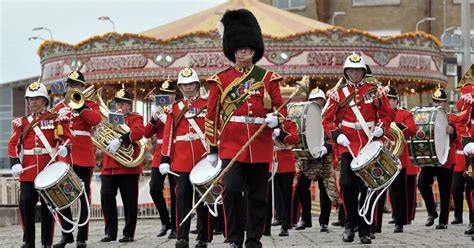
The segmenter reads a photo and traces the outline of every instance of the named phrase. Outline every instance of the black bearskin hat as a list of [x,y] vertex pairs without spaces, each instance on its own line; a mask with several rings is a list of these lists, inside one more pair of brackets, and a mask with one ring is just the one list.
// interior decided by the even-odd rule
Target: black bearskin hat
[[254,64],[262,58],[264,53],[264,43],[260,27],[256,18],[251,12],[245,9],[240,9],[238,10],[228,10],[223,16],[220,22],[222,23],[224,29],[223,32],[223,48],[225,56],[230,60],[235,63],[235,52],[239,49],[248,47],[254,50],[255,52],[253,59]]

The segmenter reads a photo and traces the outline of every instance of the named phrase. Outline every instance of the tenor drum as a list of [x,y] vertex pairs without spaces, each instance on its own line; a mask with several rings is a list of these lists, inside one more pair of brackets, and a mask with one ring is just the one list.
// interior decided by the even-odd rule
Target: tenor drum
[[386,187],[393,181],[392,179],[398,174],[401,169],[401,165],[391,152],[379,141],[373,141],[367,144],[360,152],[358,156],[351,161],[351,168],[355,173],[358,176],[364,181],[369,188],[376,190]]
[[324,134],[322,124],[321,110],[317,104],[313,102],[299,102],[297,103],[289,103],[287,107],[287,119],[294,121],[297,125],[299,130],[299,143],[293,146],[293,151],[296,158],[299,159],[318,158],[321,148],[324,143]]
[[448,158],[449,152],[450,137],[446,130],[448,123],[447,115],[442,107],[416,107],[411,110],[413,115],[417,129],[416,135],[408,139],[408,143],[409,153],[416,166],[440,166],[446,163]]
[[40,172],[37,176],[34,182],[34,187],[45,201],[49,205],[60,210],[67,208],[72,204],[80,197],[84,190],[84,187],[80,179],[72,169],[72,167],[68,164],[62,161],[53,163]]
[[[210,188],[213,182],[220,174],[222,170],[222,163],[220,159],[215,167],[208,162],[206,158],[204,158],[197,163],[193,168],[190,173],[189,177],[190,181],[195,187],[201,196]],[[222,191],[223,188],[221,184],[216,184],[212,189],[210,193],[205,197],[205,201],[209,204],[214,204]],[[222,202],[218,202],[219,204]]]

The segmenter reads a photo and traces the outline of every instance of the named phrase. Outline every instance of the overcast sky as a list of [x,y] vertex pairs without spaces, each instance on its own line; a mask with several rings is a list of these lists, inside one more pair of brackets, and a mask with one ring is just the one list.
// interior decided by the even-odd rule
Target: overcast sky
[[30,36],[39,36],[45,39],[49,39],[49,34],[46,30],[32,31],[34,27],[46,27],[52,30],[54,40],[75,44],[92,36],[112,31],[112,26],[110,22],[96,20],[100,16],[109,16],[115,23],[116,31],[120,33],[138,33],[170,22],[220,4],[227,0],[132,0],[127,1],[111,0],[100,0],[96,1],[86,0],[79,1],[75,0],[48,1],[42,0],[31,1],[18,0],[0,0],[0,25],[1,31],[0,48],[0,83],[9,82],[40,75],[40,65],[37,50],[42,41],[27,41]]

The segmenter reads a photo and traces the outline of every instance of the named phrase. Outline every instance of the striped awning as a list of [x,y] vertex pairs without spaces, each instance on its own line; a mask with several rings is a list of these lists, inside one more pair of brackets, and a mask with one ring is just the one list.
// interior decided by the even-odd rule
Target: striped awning
[[331,25],[280,9],[270,5],[253,0],[232,0],[228,2],[187,17],[141,33],[141,34],[165,40],[176,37],[194,33],[205,33],[217,30],[217,24],[226,10],[238,9],[245,8],[252,12],[256,17],[261,27],[263,36],[280,38],[299,33],[319,29],[326,29],[332,27]]

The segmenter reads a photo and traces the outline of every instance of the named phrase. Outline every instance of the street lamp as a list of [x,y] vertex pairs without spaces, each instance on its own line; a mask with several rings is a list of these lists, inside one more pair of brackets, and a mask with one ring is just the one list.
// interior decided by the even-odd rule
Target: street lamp
[[333,12],[332,20],[331,21],[331,25],[333,25],[334,27],[335,21],[335,17],[339,16],[343,16],[346,15],[346,12],[342,11],[337,11]]
[[37,28],[33,28],[32,31],[45,30],[49,32],[50,36],[50,40],[53,40],[53,36],[52,32],[49,28],[43,27],[35,27]]
[[437,19],[434,17],[426,17],[420,20],[416,23],[416,27],[415,29],[417,33],[418,31],[419,24],[420,24],[427,21],[434,21]]
[[98,17],[98,20],[108,21],[112,23],[113,28],[113,32],[115,32],[115,26],[114,22],[109,18],[111,17],[105,16],[100,16],[102,17]]
[[47,40],[41,37],[35,36],[30,37],[28,39],[29,41],[38,40],[38,39],[44,41],[45,41]]

